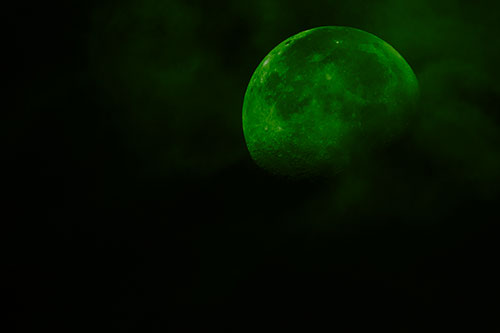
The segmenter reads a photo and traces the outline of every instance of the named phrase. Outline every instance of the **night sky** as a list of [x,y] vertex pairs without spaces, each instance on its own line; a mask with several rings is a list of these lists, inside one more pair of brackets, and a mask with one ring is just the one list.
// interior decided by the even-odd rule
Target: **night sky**
[[[19,332],[40,332],[43,328],[64,332],[129,332],[204,331],[211,325],[222,331],[238,332],[273,321],[281,328],[296,322],[293,316],[276,319],[274,313],[285,305],[299,311],[319,304],[328,313],[313,322],[325,321],[333,331],[346,316],[353,316],[352,326],[379,312],[378,320],[400,332],[414,331],[427,318],[444,318],[444,309],[455,313],[447,323],[461,325],[469,309],[478,308],[487,316],[490,302],[498,302],[498,279],[500,183],[500,6],[495,1],[422,0],[340,1],[295,1],[96,0],[23,2],[9,13],[15,34],[14,63],[3,64],[16,72],[13,82],[15,104],[2,111],[7,117],[2,123],[3,203],[3,253],[7,314]],[[367,31],[387,41],[407,60],[419,80],[421,95],[417,115],[402,136],[374,155],[328,179],[294,180],[274,176],[259,168],[251,159],[242,134],[241,117],[243,98],[252,73],[266,54],[283,40],[303,30],[326,25],[349,26]],[[241,314],[200,317],[194,312],[182,321],[175,312],[228,307]]]

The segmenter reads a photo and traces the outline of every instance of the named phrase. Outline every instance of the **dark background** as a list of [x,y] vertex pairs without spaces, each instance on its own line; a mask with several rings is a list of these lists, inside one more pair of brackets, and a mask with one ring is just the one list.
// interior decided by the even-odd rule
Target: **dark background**
[[[9,315],[19,332],[40,331],[42,327],[69,332],[102,329],[113,332],[158,332],[177,325],[185,330],[209,325],[195,314],[181,321],[174,310],[209,309],[230,306],[241,316],[211,315],[208,323],[235,332],[264,321],[257,313],[266,308],[272,314],[287,305],[299,310],[321,304],[332,330],[346,314],[357,317],[351,324],[366,321],[369,313],[403,331],[410,331],[428,317],[442,318],[445,310],[455,314],[448,323],[461,324],[466,317],[458,314],[476,308],[486,317],[497,301],[498,263],[500,153],[499,8],[493,1],[324,1],[216,1],[147,0],[143,1],[51,1],[20,4],[9,14],[16,36],[13,55],[18,65],[4,64],[17,72],[13,82],[15,103],[4,112],[7,118],[2,124],[4,181],[4,264]],[[362,165],[356,165],[328,180],[287,180],[267,174],[253,163],[246,149],[241,126],[241,110],[246,87],[260,60],[281,41],[303,30],[324,25],[353,26],[375,34],[395,47],[413,68],[419,80],[422,94],[418,117],[401,138]],[[277,326],[296,322],[289,314]]]

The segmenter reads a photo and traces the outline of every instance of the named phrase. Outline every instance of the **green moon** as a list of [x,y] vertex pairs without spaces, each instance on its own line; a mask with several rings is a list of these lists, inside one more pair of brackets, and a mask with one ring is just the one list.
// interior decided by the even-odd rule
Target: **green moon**
[[329,26],[316,28],[302,32],[289,38],[278,45],[264,58],[255,71],[245,93],[242,118],[244,135],[250,155],[259,166],[273,173],[292,177],[314,175],[320,173],[335,173],[345,168],[357,156],[368,153],[377,147],[391,141],[401,133],[414,111],[419,92],[417,79],[411,68],[400,54],[390,45],[374,35],[354,28]]

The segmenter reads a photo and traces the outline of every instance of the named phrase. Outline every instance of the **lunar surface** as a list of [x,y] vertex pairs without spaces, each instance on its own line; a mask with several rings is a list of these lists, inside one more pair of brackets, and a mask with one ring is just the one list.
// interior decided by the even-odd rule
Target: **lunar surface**
[[374,35],[357,29],[345,27],[320,27],[302,32],[287,39],[276,47],[263,59],[252,76],[244,98],[242,119],[244,136],[251,156],[258,165],[272,173],[295,177],[337,172],[348,166],[356,154],[362,154],[391,141],[401,133],[415,108],[418,95],[418,82],[411,68],[400,54],[390,45]]

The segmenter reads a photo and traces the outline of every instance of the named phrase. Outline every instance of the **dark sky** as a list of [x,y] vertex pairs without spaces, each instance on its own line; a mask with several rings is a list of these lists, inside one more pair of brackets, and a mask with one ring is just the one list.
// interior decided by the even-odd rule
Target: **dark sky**
[[[170,308],[226,306],[274,309],[286,304],[298,309],[326,302],[332,331],[344,313],[360,317],[377,310],[395,315],[405,323],[397,331],[413,331],[419,322],[411,305],[440,318],[442,309],[465,310],[490,303],[497,283],[500,159],[500,50],[498,6],[494,1],[423,0],[343,1],[188,1],[175,0],[109,1],[50,1],[20,4],[11,12],[15,38],[15,104],[2,122],[5,205],[5,266],[9,313],[19,332],[41,331],[45,327],[66,332],[93,331],[96,326],[111,332],[162,332],[177,324]],[[418,115],[402,137],[371,159],[324,181],[286,180],[268,174],[255,166],[246,149],[241,126],[241,110],[246,87],[258,63],[276,44],[301,31],[323,25],[350,26],[368,31],[387,41],[403,55],[417,75],[422,93]],[[236,333],[265,320],[256,315],[249,318],[213,317],[209,323]],[[195,315],[181,324],[186,329],[205,326]]]

